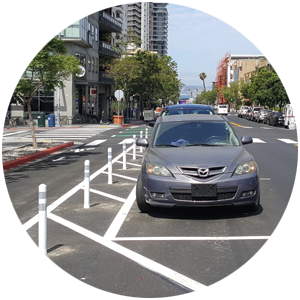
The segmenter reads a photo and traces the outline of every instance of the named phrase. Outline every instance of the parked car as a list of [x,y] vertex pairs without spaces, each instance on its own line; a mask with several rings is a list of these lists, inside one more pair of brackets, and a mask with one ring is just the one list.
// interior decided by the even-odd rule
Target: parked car
[[269,111],[265,116],[263,120],[263,124],[269,124],[269,121],[270,117],[273,113],[273,111]]
[[251,112],[251,116],[250,114],[249,119],[250,121],[254,121],[256,116],[258,113],[262,108],[260,107],[253,107]]
[[270,110],[266,109],[261,109],[255,116],[255,120],[253,121],[256,121],[258,123],[263,122],[264,119],[268,112],[272,112]]
[[197,104],[178,104],[180,105],[175,105],[167,106],[163,108],[160,115],[163,116],[175,115],[188,114],[211,114],[209,115],[215,114],[214,110],[211,106],[207,105]]
[[252,107],[249,107],[246,113],[245,118],[245,119],[250,120],[250,117],[252,113]]
[[278,112],[274,112],[270,115],[269,119],[269,123],[268,124],[273,126],[280,125],[284,125],[284,117],[282,113]]
[[195,206],[221,206],[225,205],[244,206],[252,210],[258,210],[260,202],[259,170],[254,158],[251,154],[247,152],[243,145],[252,143],[252,138],[248,136],[239,138],[227,118],[223,116],[201,114],[203,115],[160,116],[157,120],[149,140],[145,138],[138,138],[135,144],[146,148],[140,173],[137,180],[136,197],[137,204],[141,212],[150,212],[154,207]]
[[249,108],[248,106],[241,106],[238,112],[238,117],[245,117],[246,114]]

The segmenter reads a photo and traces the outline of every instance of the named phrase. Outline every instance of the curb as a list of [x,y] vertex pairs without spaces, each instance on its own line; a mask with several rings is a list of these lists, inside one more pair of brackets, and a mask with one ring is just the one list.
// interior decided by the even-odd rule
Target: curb
[[129,123],[131,124],[122,125],[122,127],[128,127],[138,125],[135,123]]
[[73,142],[69,142],[61,145],[55,146],[55,147],[43,150],[36,153],[30,154],[26,156],[20,158],[4,163],[3,164],[3,169],[4,171],[32,161],[45,156],[72,146],[75,144]]

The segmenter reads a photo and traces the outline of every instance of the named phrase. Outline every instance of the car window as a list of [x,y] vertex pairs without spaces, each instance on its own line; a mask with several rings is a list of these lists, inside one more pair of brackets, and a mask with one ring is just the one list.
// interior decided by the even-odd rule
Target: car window
[[163,110],[162,116],[174,115],[189,114],[208,114],[212,115],[214,114],[213,110],[205,109],[168,109],[164,111]]
[[191,121],[187,122],[165,122],[157,124],[157,129],[155,133],[154,138],[153,147],[189,146],[202,144],[206,144],[220,146],[229,146],[227,145],[235,146],[239,145],[238,139],[227,122],[207,121]]

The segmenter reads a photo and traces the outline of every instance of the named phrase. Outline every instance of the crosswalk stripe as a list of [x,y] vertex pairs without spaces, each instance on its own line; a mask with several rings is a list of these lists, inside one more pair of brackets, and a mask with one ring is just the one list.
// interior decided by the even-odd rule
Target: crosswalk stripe
[[296,144],[299,142],[288,139],[277,139],[279,140],[286,143],[293,144],[291,143]]
[[254,144],[255,143],[267,143],[257,138],[252,138]]
[[107,140],[94,140],[94,141],[90,143],[85,145],[86,146],[91,146],[98,145],[106,141]]

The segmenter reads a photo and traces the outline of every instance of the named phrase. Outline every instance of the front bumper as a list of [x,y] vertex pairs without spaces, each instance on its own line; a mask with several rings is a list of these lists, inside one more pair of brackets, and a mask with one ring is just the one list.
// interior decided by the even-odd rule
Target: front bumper
[[[172,177],[163,177],[150,175],[147,173],[142,175],[143,189],[146,202],[151,205],[157,207],[191,206],[215,206],[236,205],[234,206],[249,205],[255,203],[260,195],[260,191],[259,178],[256,172],[252,174],[236,176],[226,173],[212,180],[206,181],[200,181],[191,179],[187,176],[179,174],[176,174],[176,178]],[[191,190],[191,184],[200,184],[198,183],[217,184],[217,197],[212,198],[192,197]],[[248,196],[243,196],[243,193],[255,190],[254,195]],[[164,194],[164,199],[160,196]]]

